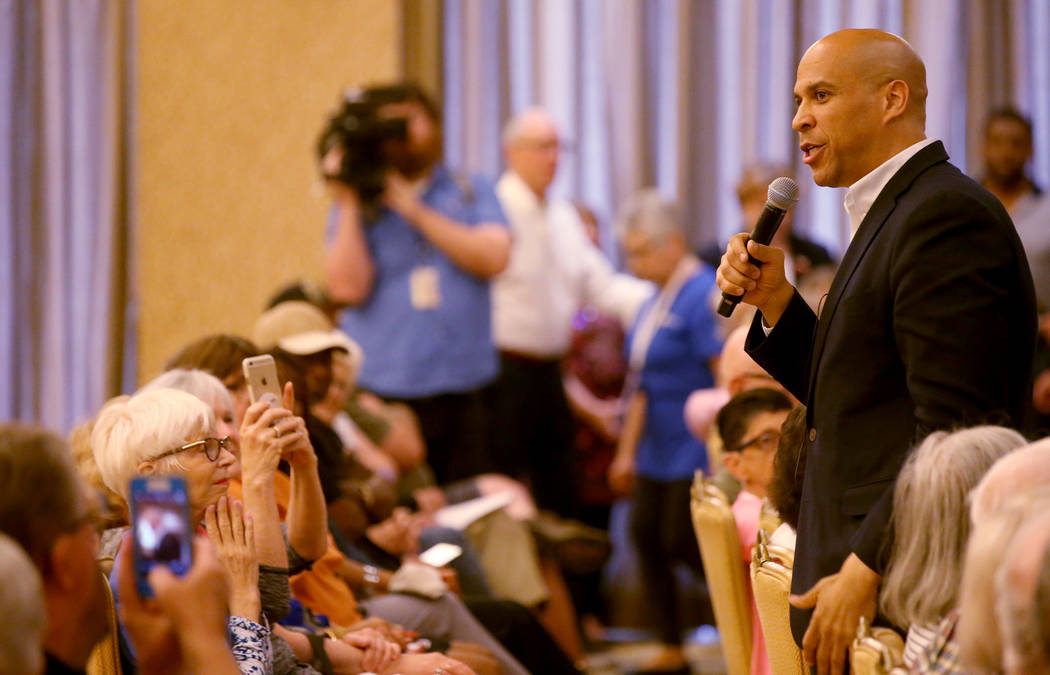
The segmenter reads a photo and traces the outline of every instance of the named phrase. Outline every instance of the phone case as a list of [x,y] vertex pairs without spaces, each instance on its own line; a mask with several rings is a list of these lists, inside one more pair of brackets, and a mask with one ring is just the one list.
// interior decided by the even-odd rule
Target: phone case
[[153,567],[159,564],[166,565],[177,576],[185,575],[192,565],[192,543],[194,530],[191,526],[188,493],[185,479],[179,476],[134,477],[131,482],[130,495],[131,520],[133,532],[133,549],[136,584],[141,597],[152,597],[153,593],[148,582],[148,574]]
[[262,400],[267,401],[272,407],[281,405],[283,395],[277,373],[275,362],[272,356],[268,354],[243,359],[242,366],[252,403]]

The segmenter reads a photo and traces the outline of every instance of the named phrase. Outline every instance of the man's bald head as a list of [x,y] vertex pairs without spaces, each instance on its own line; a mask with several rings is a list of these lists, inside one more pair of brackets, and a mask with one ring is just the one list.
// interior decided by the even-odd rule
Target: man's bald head
[[799,134],[804,163],[810,166],[816,183],[823,186],[848,187],[894,155],[924,138],[926,89],[924,64],[904,39],[883,31],[863,29],[849,29],[830,34],[813,44],[804,54],[798,66],[794,95],[798,108],[792,126]]
[[503,130],[503,144],[508,168],[519,176],[533,192],[542,198],[554,178],[557,168],[560,143],[557,125],[547,111],[534,107],[521,112],[511,119]]
[[909,112],[925,120],[925,105],[927,97],[926,72],[924,63],[908,42],[894,34],[874,29],[844,29],[828,35],[812,45],[806,54],[817,48],[832,50],[844,64],[852,69],[863,79],[875,86],[880,87],[895,80],[901,81],[907,85],[909,93],[908,106]]

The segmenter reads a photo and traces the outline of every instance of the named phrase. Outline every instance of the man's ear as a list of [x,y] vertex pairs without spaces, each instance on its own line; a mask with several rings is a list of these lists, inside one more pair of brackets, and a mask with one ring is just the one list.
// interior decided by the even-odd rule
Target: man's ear
[[907,109],[910,98],[910,91],[907,83],[902,80],[894,80],[886,84],[883,92],[884,104],[884,121],[889,121],[903,116]]
[[155,462],[147,460],[140,463],[137,468],[137,472],[139,475],[148,476],[154,475],[157,472]]
[[737,480],[743,482],[744,479],[742,475],[741,458],[739,452],[725,452],[723,455],[723,462],[726,468],[733,477]]
[[48,584],[63,592],[69,591],[82,581],[83,576],[76,567],[83,563],[77,554],[75,538],[77,531],[70,533],[62,533],[56,539],[49,553],[49,573],[46,580]]

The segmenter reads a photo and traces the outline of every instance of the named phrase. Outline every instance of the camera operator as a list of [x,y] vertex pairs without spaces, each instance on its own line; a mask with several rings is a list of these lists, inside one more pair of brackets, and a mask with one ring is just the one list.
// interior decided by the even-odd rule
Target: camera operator
[[[450,481],[474,475],[487,467],[485,413],[481,390],[497,375],[498,363],[491,336],[489,280],[505,269],[512,240],[491,182],[457,175],[442,163],[442,142],[439,112],[419,86],[406,83],[365,89],[343,111],[374,110],[374,119],[355,111],[342,144],[322,144],[323,168],[335,204],[330,218],[326,258],[326,277],[332,300],[345,306],[340,327],[361,344],[366,358],[359,379],[361,386],[385,398],[406,402],[419,417],[430,461],[440,481]],[[357,151],[352,139],[367,136],[367,129],[383,129],[380,156],[387,166],[381,194],[370,199],[368,182],[353,180],[369,167],[347,168],[344,157]],[[400,134],[388,130],[403,120]]]

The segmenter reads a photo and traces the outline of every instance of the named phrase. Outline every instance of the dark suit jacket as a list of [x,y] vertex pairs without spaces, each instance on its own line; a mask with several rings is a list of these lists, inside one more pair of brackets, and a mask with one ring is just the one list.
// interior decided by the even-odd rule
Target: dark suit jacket
[[[796,594],[808,590],[821,578],[837,571],[851,551],[881,574],[881,547],[891,512],[894,481],[909,450],[931,431],[988,422],[1018,426],[1025,410],[1036,334],[1035,294],[1024,253],[1008,214],[992,195],[951,165],[941,142],[924,147],[894,175],[876,199],[849,246],[817,319],[797,293],[768,337],[755,318],[746,343],[748,353],[808,406],[809,454],[805,472],[792,589]],[[809,613],[792,609],[792,630],[799,644],[809,622]]]

